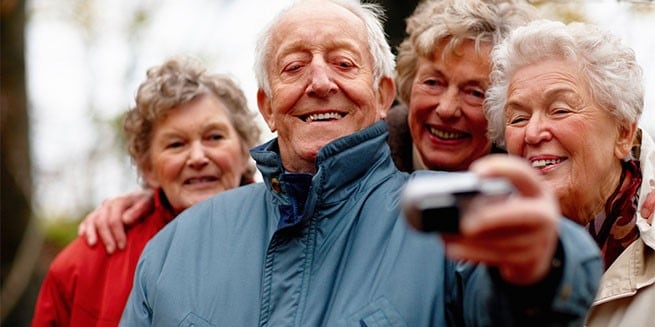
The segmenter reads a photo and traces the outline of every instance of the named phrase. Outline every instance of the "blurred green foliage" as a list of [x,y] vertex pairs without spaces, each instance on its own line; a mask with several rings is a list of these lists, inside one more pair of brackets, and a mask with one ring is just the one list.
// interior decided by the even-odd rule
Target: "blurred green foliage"
[[44,242],[59,250],[63,249],[66,245],[73,241],[77,236],[77,230],[78,226],[81,221],[81,217],[77,218],[65,217],[57,217],[55,218],[43,219],[42,229],[44,237]]

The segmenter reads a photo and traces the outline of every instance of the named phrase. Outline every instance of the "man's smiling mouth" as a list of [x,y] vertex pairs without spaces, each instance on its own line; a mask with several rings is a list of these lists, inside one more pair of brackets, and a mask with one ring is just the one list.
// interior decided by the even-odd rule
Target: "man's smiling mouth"
[[328,112],[324,113],[319,113],[307,115],[302,117],[302,121],[308,122],[325,121],[338,120],[344,117],[345,115],[341,113],[335,112]]

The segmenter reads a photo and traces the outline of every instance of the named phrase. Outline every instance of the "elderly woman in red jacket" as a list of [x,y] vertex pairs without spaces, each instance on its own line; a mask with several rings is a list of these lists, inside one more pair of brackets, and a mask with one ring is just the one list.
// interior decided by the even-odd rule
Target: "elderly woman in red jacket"
[[65,248],[54,260],[43,283],[36,305],[33,326],[117,326],[130,291],[138,259],[146,243],[181,211],[216,194],[253,181],[254,167],[250,162],[248,150],[258,142],[260,132],[254,119],[254,113],[248,109],[243,92],[233,81],[225,76],[208,74],[200,65],[190,59],[172,59],[147,71],[147,79],[140,85],[136,98],[136,106],[127,112],[123,126],[130,155],[146,185],[154,191],[154,207],[148,217],[129,227],[125,250],[108,256],[104,247],[89,247],[83,238],[79,238]]

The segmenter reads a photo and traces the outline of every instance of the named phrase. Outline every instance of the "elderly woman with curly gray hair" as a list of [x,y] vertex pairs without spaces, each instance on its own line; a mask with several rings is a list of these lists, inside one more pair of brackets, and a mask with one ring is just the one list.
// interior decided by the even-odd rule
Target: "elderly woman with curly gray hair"
[[183,210],[214,195],[254,181],[255,167],[250,162],[248,149],[258,142],[260,131],[243,93],[234,81],[227,76],[209,73],[197,62],[188,58],[174,58],[148,70],[146,80],[140,85],[136,98],[136,105],[126,113],[123,126],[129,153],[147,187],[153,190],[154,205],[147,217],[130,227],[124,250],[109,257],[102,246],[88,247],[81,236],[60,252],[51,265],[40,292],[35,308],[33,326],[80,326],[117,325],[131,289],[138,259],[147,242]]
[[642,112],[644,92],[642,84],[642,72],[631,49],[622,44],[618,38],[592,25],[579,23],[570,24],[541,20],[514,30],[507,39],[493,50],[492,86],[488,91],[485,104],[491,138],[498,144],[505,145],[508,152],[525,158],[540,172],[545,183],[555,189],[563,215],[586,227],[601,249],[606,264],[601,286],[587,320],[588,326],[652,326],[655,316],[655,233],[652,212],[647,219],[638,214],[649,193],[655,189],[655,146],[651,137],[637,127]]

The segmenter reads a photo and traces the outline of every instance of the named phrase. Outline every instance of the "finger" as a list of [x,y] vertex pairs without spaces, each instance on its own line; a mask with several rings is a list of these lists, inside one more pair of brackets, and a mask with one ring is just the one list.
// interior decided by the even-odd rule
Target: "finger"
[[499,268],[503,273],[500,275],[507,281],[516,284],[528,284],[536,282],[540,280],[548,273],[550,258],[552,258],[552,252],[549,246],[541,246],[540,243],[548,243],[547,240],[533,242],[533,245],[519,246],[499,246],[498,242],[486,243],[488,242],[480,242],[475,244],[464,242],[446,242],[446,254],[451,258],[461,260],[465,260]]
[[83,219],[78,226],[78,236],[83,236],[85,233],[86,228],[85,227],[85,220]]
[[109,208],[110,208],[109,213],[101,223],[109,230],[110,234],[105,242],[115,244],[118,249],[125,249],[126,240],[125,227],[123,223],[123,214],[132,204],[132,198],[131,194],[126,196],[120,197],[111,200]]
[[112,234],[114,240],[117,246],[121,250],[125,248],[126,241],[125,226],[123,223],[122,215],[118,216],[113,216],[108,222],[108,226]]
[[478,160],[471,165],[471,170],[481,176],[490,177],[503,177],[508,178],[520,194],[529,197],[536,197],[543,194],[541,180],[537,172],[529,165],[525,159],[519,157],[508,155],[502,155],[498,154],[486,156]]
[[506,266],[515,265],[524,262],[529,257],[523,250],[510,252],[505,249],[501,249],[494,246],[488,247],[490,246],[484,247],[477,245],[465,243],[446,243],[446,252],[447,256],[453,259],[470,261],[484,264],[488,266]]
[[93,222],[96,212],[94,211],[85,217],[78,227],[78,236],[85,238],[89,246],[94,246],[97,242],[97,235],[93,226]]
[[559,217],[557,205],[548,200],[541,198],[534,199],[517,196],[511,197],[504,201],[490,204],[467,211],[462,217],[460,229],[462,235],[469,238],[477,238],[484,237],[485,234],[504,233],[509,233],[514,230],[529,232],[533,231],[551,233],[557,233],[557,226]]
[[648,219],[653,213],[655,210],[655,190],[651,190],[649,194],[647,196],[645,201],[644,202],[640,211],[640,213],[644,219]]
[[144,217],[154,209],[154,205],[152,197],[152,192],[147,192],[140,195],[137,195],[132,206],[127,209],[124,213],[122,217],[122,222],[127,225],[131,225],[138,221]]
[[96,228],[101,240],[105,246],[107,253],[112,254],[116,248],[116,244],[114,239],[113,234],[107,222],[111,217],[117,214],[116,211],[115,206],[105,204],[102,213],[94,222]]
[[451,247],[455,249],[453,255],[457,255],[460,259],[464,258],[479,261],[496,265],[513,263],[518,264],[525,262],[527,260],[534,260],[534,257],[540,257],[546,255],[551,245],[551,240],[548,234],[526,233],[521,234],[518,230],[512,235],[506,234],[488,235],[484,237],[472,239],[468,238],[452,239],[444,239],[444,243],[447,249]]

